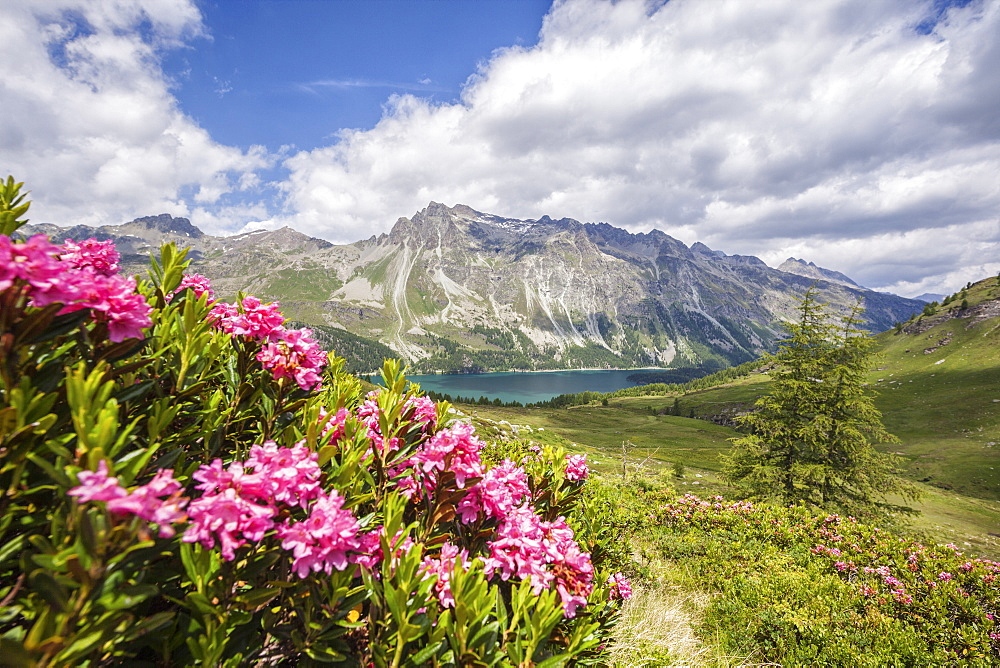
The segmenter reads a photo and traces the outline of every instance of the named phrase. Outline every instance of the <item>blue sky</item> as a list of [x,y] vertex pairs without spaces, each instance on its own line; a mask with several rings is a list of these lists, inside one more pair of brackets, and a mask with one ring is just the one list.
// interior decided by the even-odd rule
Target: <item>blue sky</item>
[[273,150],[287,144],[306,150],[329,144],[341,128],[370,128],[380,120],[384,103],[391,94],[411,93],[440,103],[458,100],[464,83],[496,49],[516,45],[533,46],[550,3],[537,0],[329,0],[214,1],[199,3],[210,37],[192,41],[190,48],[171,52],[163,68],[176,82],[175,94],[183,109],[219,142],[243,147],[264,143]]
[[793,255],[845,273],[866,286],[911,296],[926,292],[949,293],[1000,268],[1000,0],[669,0],[558,0],[553,3],[530,0],[270,0],[7,0],[0,30],[0,61],[8,64],[0,90],[0,174],[14,174],[33,190],[35,221],[99,225],[165,212],[186,217],[213,235],[283,225],[343,244],[382,232],[434,201],[516,218],[568,217],[641,231],[657,228],[689,244],[699,241],[726,253],[754,254],[774,266]]

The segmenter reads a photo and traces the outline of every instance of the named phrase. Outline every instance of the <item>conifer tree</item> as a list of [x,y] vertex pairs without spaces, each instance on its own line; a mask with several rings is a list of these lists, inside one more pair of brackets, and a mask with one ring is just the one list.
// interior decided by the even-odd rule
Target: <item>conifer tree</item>
[[733,449],[725,459],[724,475],[752,498],[774,498],[786,503],[804,503],[829,510],[867,516],[914,511],[886,501],[886,495],[899,494],[907,501],[916,498],[916,487],[896,477],[902,458],[874,450],[873,444],[899,442],[886,430],[865,379],[873,364],[872,339],[859,329],[862,308],[859,303],[838,323],[830,319],[823,304],[817,302],[815,289],[808,290],[799,306],[799,322],[787,325],[790,336],[781,342],[778,352],[764,359],[772,368],[771,394],[756,401],[755,410],[739,419],[747,435],[733,439]]

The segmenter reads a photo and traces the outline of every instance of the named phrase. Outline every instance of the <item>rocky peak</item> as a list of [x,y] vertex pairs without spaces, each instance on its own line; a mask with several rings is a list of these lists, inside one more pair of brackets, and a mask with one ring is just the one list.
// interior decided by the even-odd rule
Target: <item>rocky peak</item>
[[130,224],[140,225],[148,229],[170,234],[175,234],[195,238],[199,238],[203,236],[203,232],[191,223],[189,219],[181,217],[174,217],[169,214],[164,213],[159,215],[142,217],[134,219]]
[[812,279],[823,280],[853,288],[858,288],[862,287],[843,273],[823,268],[818,266],[813,262],[808,262],[791,257],[784,262],[777,269],[781,271]]
[[702,242],[697,242],[689,248],[693,252],[700,253],[717,257],[726,257],[726,253],[722,251],[712,249]]

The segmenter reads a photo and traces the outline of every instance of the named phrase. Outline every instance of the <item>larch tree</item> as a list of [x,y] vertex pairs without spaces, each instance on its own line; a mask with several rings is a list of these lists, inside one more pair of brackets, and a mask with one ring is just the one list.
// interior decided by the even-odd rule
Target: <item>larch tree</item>
[[724,459],[724,476],[750,498],[776,499],[786,503],[803,503],[829,510],[870,517],[913,512],[910,508],[889,502],[888,497],[897,495],[905,501],[916,499],[916,486],[897,477],[902,459],[897,455],[876,451],[874,444],[899,442],[886,430],[865,377],[874,365],[873,340],[860,329],[862,309],[860,303],[838,322],[830,317],[824,305],[817,301],[815,288],[808,290],[798,308],[799,322],[786,325],[790,336],[781,342],[777,353],[765,357],[772,380],[770,394],[759,399],[753,411],[739,419],[746,435],[733,439],[733,449]]

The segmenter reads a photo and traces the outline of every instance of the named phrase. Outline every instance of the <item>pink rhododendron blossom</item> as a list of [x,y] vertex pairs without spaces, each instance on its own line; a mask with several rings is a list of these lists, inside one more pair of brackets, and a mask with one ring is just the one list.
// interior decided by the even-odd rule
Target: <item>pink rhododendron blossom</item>
[[339,440],[344,434],[344,427],[349,413],[346,408],[341,407],[335,414],[331,415],[324,409],[320,407],[319,419],[321,430],[321,439],[328,442],[333,442]]
[[364,402],[357,408],[356,413],[357,417],[365,424],[367,432],[367,436],[375,449],[380,450],[384,448],[383,438],[381,433],[380,420],[381,412],[378,405],[378,397],[380,393],[378,390],[373,390],[367,394]]
[[99,241],[94,238],[90,238],[78,243],[70,239],[64,241],[60,250],[60,256],[73,267],[78,269],[89,268],[98,274],[108,276],[118,273],[119,269],[120,254],[116,251],[113,240]]
[[950,581],[953,577],[951,573],[947,572],[940,572],[938,575],[938,579],[942,581]]
[[207,294],[207,303],[212,304],[214,297],[214,292],[208,278],[200,274],[194,273],[190,274],[184,274],[180,283],[176,290],[166,297],[168,302],[175,296],[186,289],[190,289],[197,299]]
[[385,533],[384,526],[380,525],[375,529],[357,536],[358,545],[354,554],[350,555],[350,561],[360,566],[370,570],[375,568],[383,559],[383,555],[381,545],[381,537]]
[[567,480],[574,481],[578,481],[585,480],[589,474],[589,470],[586,461],[586,455],[571,455],[566,457],[565,476]]
[[913,603],[913,597],[901,589],[892,591],[894,600],[900,603],[905,604],[909,604]]
[[134,278],[117,275],[102,276],[85,269],[76,271],[74,277],[78,293],[74,302],[66,307],[63,312],[75,311],[81,308],[90,308],[94,321],[107,323],[108,329],[108,338],[113,342],[119,342],[129,338],[141,338],[143,329],[152,325],[150,317],[153,308],[145,301],[143,296],[135,292],[135,282]]
[[421,565],[421,570],[425,575],[425,577],[436,576],[436,581],[434,585],[435,592],[443,608],[454,608],[455,600],[451,588],[451,578],[454,570],[457,566],[466,570],[470,568],[472,564],[468,559],[468,552],[450,543],[446,543],[441,546],[440,554],[436,557],[429,555],[424,558]]
[[619,572],[609,576],[607,583],[610,587],[609,595],[612,600],[626,600],[632,597],[633,593],[631,582],[624,574]]
[[433,400],[426,396],[418,397],[411,396],[406,399],[404,406],[404,414],[409,413],[409,419],[413,422],[421,424],[424,431],[427,432],[435,427],[437,419],[437,408],[436,404]]
[[456,482],[459,488],[464,487],[467,479],[480,477],[484,474],[479,452],[483,443],[474,435],[474,428],[471,424],[460,423],[452,427],[440,431],[422,445],[412,458],[413,464],[426,472],[450,470],[454,473]]
[[497,538],[489,543],[490,555],[484,559],[484,569],[488,578],[497,573],[501,579],[507,580],[515,576],[530,581],[536,594],[553,584],[560,595],[566,618],[573,617],[578,607],[586,604],[586,597],[592,592],[593,568],[589,554],[580,551],[572,530],[561,516],[552,522],[542,521],[532,507],[526,503],[512,511],[504,518],[496,532]]
[[67,495],[78,497],[80,503],[91,501],[107,501],[128,495],[127,490],[119,485],[117,477],[108,476],[107,462],[100,460],[97,471],[80,471],[77,475],[80,485],[71,489]]
[[69,301],[74,293],[72,286],[63,279],[63,275],[70,267],[58,257],[60,249],[49,242],[45,235],[35,235],[25,242],[15,242],[5,235],[0,235],[0,291],[7,290],[17,281],[21,281],[28,286],[28,293],[36,306],[42,306],[52,303]]
[[221,459],[215,459],[208,465],[203,465],[191,476],[200,483],[194,487],[208,494],[217,494],[229,489],[234,489],[242,496],[259,500],[269,501],[270,485],[265,479],[263,474],[259,472],[249,473],[242,462],[232,462],[227,468],[223,468]]
[[343,508],[344,499],[335,489],[326,496],[322,496],[311,505],[309,518],[301,522],[292,522],[278,527],[278,534],[283,548],[292,552],[294,557],[292,568],[301,579],[311,572],[323,571],[328,574],[334,569],[343,571],[349,563],[349,553],[358,553],[363,546],[359,538],[359,523],[351,511]]
[[458,512],[463,522],[470,523],[482,515],[488,518],[501,519],[518,506],[530,495],[527,476],[524,470],[508,459],[501,464],[486,472],[478,483],[470,487],[469,492],[458,505]]
[[[65,252],[61,247],[53,245],[42,235],[36,235],[24,243],[14,243],[6,236],[0,236],[0,290],[6,290],[18,280],[22,283],[32,306],[41,307],[55,303],[65,304],[61,314],[86,308],[91,310],[93,319],[107,324],[109,339],[114,342],[142,336],[142,329],[152,324],[149,315],[152,310],[141,295],[135,293],[135,280],[115,274],[117,255],[111,243],[89,240],[78,246],[68,241],[72,250]],[[59,257],[62,252],[70,259]]]
[[311,336],[312,332],[308,329],[288,329],[280,328],[272,332],[270,340],[258,354],[257,358],[265,369],[271,371],[275,379],[287,378],[293,380],[304,390],[311,390],[322,381],[319,374],[327,362],[327,355]]
[[78,497],[79,502],[96,501],[105,501],[108,511],[116,515],[134,515],[159,525],[159,536],[164,537],[172,537],[175,533],[172,524],[184,521],[186,517],[184,508],[188,500],[181,496],[182,487],[173,477],[173,470],[165,469],[158,472],[151,482],[138,487],[131,492],[120,486],[116,477],[109,477],[106,463],[102,459],[96,472],[82,471],[77,475],[81,485],[70,490],[68,495]]
[[281,328],[284,322],[284,317],[278,309],[278,303],[263,304],[256,296],[247,295],[240,304],[235,303],[231,304],[217,303],[213,308],[210,314],[215,326],[223,331],[235,335],[240,335],[259,340],[267,340]]
[[179,482],[173,479],[173,470],[165,469],[157,473],[151,482],[137,488],[126,496],[107,501],[108,512],[122,515],[131,514],[159,525],[159,536],[164,537],[171,537],[176,534],[171,524],[182,522],[187,518],[184,508],[189,500],[180,495],[183,489]]
[[263,492],[263,498],[293,506],[305,507],[307,502],[320,496],[321,492],[320,479],[321,471],[317,463],[318,455],[302,444],[298,444],[292,448],[279,447],[274,441],[268,441],[261,445],[254,445],[244,466],[252,469],[262,478],[262,484],[254,488]]
[[231,562],[235,557],[235,550],[244,545],[249,541],[259,541],[274,525],[273,517],[278,513],[273,506],[257,504],[241,496],[235,487],[229,487],[216,494],[208,494],[192,501],[188,507],[188,513],[191,523],[181,539],[185,542],[198,542],[206,548],[213,548],[218,541],[222,558]]

